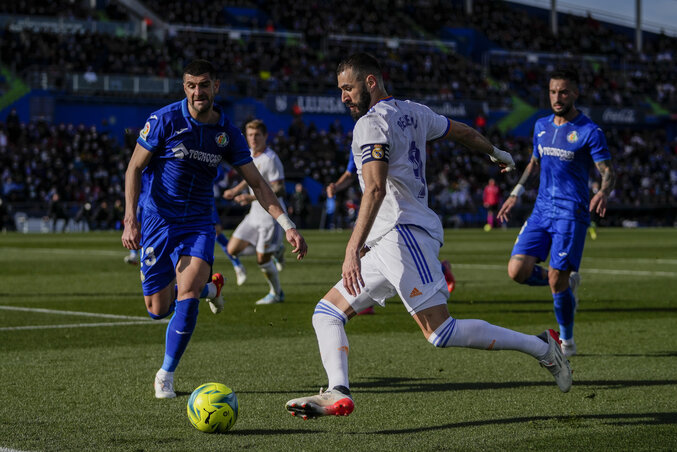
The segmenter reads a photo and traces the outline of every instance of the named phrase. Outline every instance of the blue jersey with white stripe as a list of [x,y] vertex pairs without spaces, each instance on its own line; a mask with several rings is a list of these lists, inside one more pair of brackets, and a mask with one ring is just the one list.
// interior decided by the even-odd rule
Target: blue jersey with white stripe
[[348,162],[347,166],[346,171],[351,173],[352,174],[357,174],[357,168],[354,159],[353,153],[351,148]]
[[170,223],[201,222],[211,222],[212,209],[214,204],[213,185],[219,164],[224,160],[234,166],[240,166],[252,161],[251,154],[245,139],[240,130],[233,126],[218,105],[214,105],[215,110],[220,113],[220,120],[214,124],[201,123],[192,118],[188,110],[187,99],[166,106],[150,115],[136,142],[154,154],[144,172],[146,196],[139,201],[143,203],[144,215],[159,215]]
[[533,213],[549,218],[563,218],[589,222],[589,196],[588,181],[592,163],[611,159],[603,131],[584,114],[580,113],[573,120],[558,126],[554,123],[555,114],[540,119],[536,122],[533,138],[533,156],[540,161],[540,178],[538,195]]

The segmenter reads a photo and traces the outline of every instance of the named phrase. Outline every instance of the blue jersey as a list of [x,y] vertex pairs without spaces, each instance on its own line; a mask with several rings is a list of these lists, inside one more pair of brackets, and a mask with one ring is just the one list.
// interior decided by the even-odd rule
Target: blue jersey
[[354,158],[352,150],[352,146],[350,150],[349,160],[347,166],[346,171],[351,173],[352,174],[357,174],[357,168],[354,159]]
[[533,156],[540,160],[540,174],[539,191],[533,213],[546,218],[572,219],[586,222],[589,221],[589,194],[588,181],[592,163],[611,159],[603,131],[584,114],[579,113],[574,119],[559,126],[554,124],[554,114],[538,120],[535,125],[533,140]]
[[214,204],[213,185],[219,164],[223,160],[234,166],[240,166],[252,161],[248,145],[240,130],[232,125],[220,107],[215,104],[214,109],[220,113],[220,120],[215,124],[201,123],[193,119],[188,110],[187,99],[163,107],[150,115],[136,142],[154,154],[144,172],[146,196],[140,200],[145,215],[158,215],[171,223],[202,222],[210,223]]

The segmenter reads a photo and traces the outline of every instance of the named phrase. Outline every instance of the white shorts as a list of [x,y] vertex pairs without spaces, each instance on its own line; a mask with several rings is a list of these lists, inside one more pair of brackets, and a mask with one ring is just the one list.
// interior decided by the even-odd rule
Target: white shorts
[[255,246],[256,252],[262,254],[273,253],[279,249],[282,245],[283,229],[276,221],[256,221],[248,214],[233,232],[232,237],[245,241]]
[[376,303],[385,307],[385,300],[398,294],[410,315],[433,306],[446,304],[449,294],[438,256],[441,244],[422,229],[414,226],[398,225],[374,245],[361,259],[361,271],[365,286],[357,297],[351,295],[345,290],[342,279],[334,286],[348,302],[356,313]]

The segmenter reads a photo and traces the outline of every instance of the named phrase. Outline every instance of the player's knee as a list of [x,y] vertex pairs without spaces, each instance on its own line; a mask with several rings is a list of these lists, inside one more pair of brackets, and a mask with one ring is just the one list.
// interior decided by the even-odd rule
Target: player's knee
[[552,269],[548,274],[549,285],[553,293],[565,291],[569,284],[569,272],[559,271],[561,270]]
[[266,255],[268,254],[264,255],[257,255],[257,264],[261,266],[262,265],[264,265],[271,261],[271,255]]
[[175,310],[177,302],[173,301],[166,310],[156,307],[151,306],[146,309],[150,317],[154,320],[160,320],[165,318],[172,314]]
[[161,314],[157,314],[148,310],[147,311],[149,316],[154,320],[160,320],[165,318],[170,315],[171,312],[169,311],[166,312]]
[[312,317],[312,323],[315,330],[320,330],[329,325],[339,325],[343,326],[347,322],[348,318],[344,312],[342,311],[332,303],[322,298],[317,304]]
[[531,273],[531,269],[526,267],[522,262],[511,260],[508,266],[508,276],[513,280],[518,283],[523,283],[527,280]]
[[427,337],[427,341],[434,346],[438,348],[445,348],[450,346],[450,341],[455,329],[456,325],[456,321],[453,317],[449,317]]

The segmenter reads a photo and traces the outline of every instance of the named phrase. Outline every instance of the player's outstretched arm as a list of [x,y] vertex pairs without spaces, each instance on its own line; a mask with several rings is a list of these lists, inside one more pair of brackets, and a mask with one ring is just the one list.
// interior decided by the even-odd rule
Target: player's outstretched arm
[[253,162],[250,162],[237,168],[238,172],[252,189],[256,198],[265,210],[278,221],[285,231],[286,238],[292,246],[292,251],[297,254],[297,259],[300,260],[307,254],[307,245],[301,234],[296,230],[296,226],[289,218],[281,206],[275,194],[269,185],[263,178]]
[[538,172],[540,165],[538,159],[532,156],[531,160],[525,169],[517,184],[513,189],[509,196],[503,204],[496,217],[502,222],[507,222],[509,219],[509,214],[510,212],[525,189],[524,187],[531,175]]
[[604,161],[596,162],[595,164],[601,175],[602,179],[600,190],[594,195],[590,202],[590,212],[594,211],[602,217],[605,216],[608,198],[615,185],[616,175],[613,167],[609,159]]
[[474,129],[464,123],[456,121],[450,119],[451,123],[450,129],[447,138],[457,142],[475,152],[481,152],[489,155],[493,163],[498,163],[501,168],[501,172],[508,172],[515,169],[515,163],[510,153],[501,150],[493,145],[489,140]]
[[123,246],[128,249],[139,249],[141,236],[140,227],[137,216],[137,211],[139,195],[141,190],[141,173],[150,161],[153,154],[137,143],[125,173],[125,201],[124,230],[121,238]]

